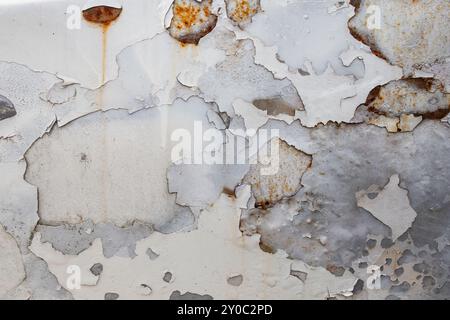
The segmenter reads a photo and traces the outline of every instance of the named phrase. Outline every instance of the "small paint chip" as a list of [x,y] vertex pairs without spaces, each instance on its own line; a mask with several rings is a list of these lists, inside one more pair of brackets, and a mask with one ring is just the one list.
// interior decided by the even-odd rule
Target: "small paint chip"
[[0,95],[0,121],[5,119],[10,118],[16,115],[17,113],[12,102],[4,96]]
[[95,263],[90,269],[91,273],[95,275],[95,276],[99,276],[103,271],[103,265],[100,263]]
[[104,299],[107,300],[117,300],[119,298],[119,294],[112,292],[107,292],[109,293],[105,293]]
[[173,277],[172,273],[170,272],[165,272],[164,277],[163,275],[163,280],[168,283],[170,283],[172,281]]
[[232,286],[240,286],[242,284],[243,280],[243,276],[241,275],[238,275],[230,277],[227,279],[227,283]]
[[148,248],[146,252],[146,253],[150,259],[150,260],[154,260],[158,258],[159,256],[160,255],[155,252],[150,248]]

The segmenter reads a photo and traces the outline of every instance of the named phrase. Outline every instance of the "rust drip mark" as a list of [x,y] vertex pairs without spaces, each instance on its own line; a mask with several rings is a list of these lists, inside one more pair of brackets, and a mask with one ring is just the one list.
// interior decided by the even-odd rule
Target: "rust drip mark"
[[110,24],[108,23],[102,25],[102,67],[101,82],[102,86],[105,82],[106,78],[107,58],[107,35],[109,27]]
[[85,20],[98,26],[102,28],[102,59],[101,64],[102,68],[101,75],[101,84],[103,85],[106,79],[107,57],[107,34],[111,23],[118,19],[118,18],[122,12],[122,8],[119,8],[107,6],[96,6],[83,10],[83,16]]
[[169,27],[169,32],[171,36],[179,41],[183,44],[192,44],[197,45],[201,39],[215,28],[218,17],[211,12],[212,0],[203,0],[199,2],[195,0],[175,0],[173,4],[173,15],[171,23]]

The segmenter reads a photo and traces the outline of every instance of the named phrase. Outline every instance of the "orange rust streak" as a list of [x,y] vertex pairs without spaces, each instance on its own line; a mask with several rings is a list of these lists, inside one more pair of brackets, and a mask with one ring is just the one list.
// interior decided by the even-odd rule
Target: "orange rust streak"
[[102,25],[102,67],[101,80],[102,86],[105,82],[106,78],[107,58],[107,35],[110,24],[108,23]]
[[102,43],[101,80],[102,86],[105,82],[106,78],[107,56],[107,34],[110,24],[118,18],[122,12],[122,8],[118,8],[106,6],[97,6],[89,8],[83,11],[83,16],[85,20],[96,25],[101,26],[102,30]]

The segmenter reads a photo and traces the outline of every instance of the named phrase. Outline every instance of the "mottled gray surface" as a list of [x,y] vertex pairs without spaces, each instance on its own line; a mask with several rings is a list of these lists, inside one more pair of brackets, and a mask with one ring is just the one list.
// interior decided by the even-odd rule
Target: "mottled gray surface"
[[[450,148],[447,142],[450,137],[449,127],[436,121],[425,121],[413,133],[395,134],[388,134],[384,129],[365,125],[328,126],[311,130],[308,137],[314,144],[318,151],[313,153],[313,162],[311,167],[302,178],[303,187],[293,199],[286,200],[268,210],[252,210],[248,219],[255,215],[259,217],[258,229],[261,234],[263,242],[274,247],[285,249],[292,257],[301,259],[314,264],[326,265],[330,263],[345,266],[361,255],[368,234],[390,235],[388,228],[366,211],[356,206],[355,192],[373,184],[385,185],[392,174],[400,174],[402,186],[408,189],[411,204],[418,215],[410,231],[411,236],[417,246],[432,245],[435,239],[447,233],[450,220],[450,210],[448,192],[450,185],[450,166],[447,160],[450,155]],[[321,236],[327,236],[326,252],[318,240]],[[291,223],[288,219],[292,212],[298,213]],[[303,238],[303,234],[311,234],[313,239]]]
[[[106,300],[126,299],[129,295],[150,299],[163,295],[173,300],[211,300],[219,296],[253,299],[246,290],[261,290],[251,282],[261,278],[261,287],[288,292],[297,285],[309,289],[301,295],[324,299],[450,299],[450,39],[448,35],[450,2],[438,0],[408,1],[365,0],[355,1],[302,1],[216,0],[161,2],[139,0],[125,4],[121,15],[114,24],[101,29],[92,27],[67,32],[61,2],[44,1],[34,4],[44,14],[36,16],[27,5],[0,8],[3,21],[18,23],[12,32],[28,30],[30,23],[41,28],[19,40],[25,43],[46,43],[50,31],[56,44],[64,34],[64,49],[48,52],[45,45],[34,55],[23,55],[10,33],[0,30],[0,40],[9,49],[0,54],[0,228],[14,238],[2,250],[23,264],[24,273],[2,299],[68,299],[97,296]],[[236,134],[254,120],[265,129],[277,129],[282,142],[280,169],[275,176],[260,176],[261,164],[229,162],[228,152],[241,142],[239,156],[247,153],[252,139]],[[204,272],[212,262],[227,265],[228,256],[211,261],[206,255],[210,242],[188,247],[169,256],[163,248],[174,239],[182,242],[198,232],[222,247],[236,246],[240,257],[232,262],[249,268],[216,275],[221,278],[200,288],[192,272]],[[214,154],[224,151],[226,164],[182,163],[171,152],[176,142],[171,133],[184,128],[191,135],[185,144],[206,147],[205,130],[211,129],[225,139],[215,144]],[[413,222],[390,220],[402,228],[393,228],[382,216],[397,217],[401,214],[385,206],[376,213],[363,209],[356,195],[363,190],[374,201],[395,174],[399,177],[398,189],[404,196],[400,205],[417,215]],[[73,258],[88,267],[83,270],[89,293],[68,289],[66,263]],[[145,35],[134,38],[134,43],[121,42],[131,34],[123,20],[132,18],[145,28]],[[332,122],[350,109],[356,111],[349,124]],[[261,256],[282,260],[284,264],[254,264]],[[79,61],[63,62],[74,53],[92,64],[92,71]],[[147,277],[146,268],[161,263],[165,267]],[[352,284],[331,294],[329,289],[348,280]],[[314,118],[317,112],[318,121],[303,127],[298,119]],[[0,256],[0,272],[12,269]],[[79,51],[86,42],[101,50]],[[127,266],[134,266],[131,277],[122,277]],[[194,123],[201,123],[203,132],[196,132]],[[91,247],[99,238],[103,249]],[[407,230],[397,238],[393,230]],[[28,17],[18,22],[15,13]],[[274,280],[281,277],[287,281],[282,285]],[[250,196],[242,200],[242,192]]]
[[137,241],[147,237],[152,233],[152,227],[138,222],[133,223],[131,226],[122,228],[115,226],[110,223],[101,223],[96,225],[89,221],[75,225],[69,225],[53,226],[39,225],[36,230],[42,233],[42,241],[52,243],[52,246],[65,254],[76,255],[89,247],[96,238],[100,238],[102,241],[103,249],[105,257],[110,257],[117,254],[118,255],[133,257],[135,256],[135,245]]

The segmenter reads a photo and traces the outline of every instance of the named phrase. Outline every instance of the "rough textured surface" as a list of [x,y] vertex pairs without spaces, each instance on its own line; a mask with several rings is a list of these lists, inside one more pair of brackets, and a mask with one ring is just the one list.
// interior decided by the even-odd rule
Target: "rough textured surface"
[[322,0],[87,0],[31,0],[24,2],[5,1],[0,4],[0,234],[0,299],[171,299],[176,300],[251,299],[450,299],[450,100],[449,1],[436,0]]
[[[402,66],[406,74],[412,74],[416,68],[420,70],[423,66],[436,64],[448,57],[450,53],[448,34],[450,23],[448,17],[450,13],[450,5],[449,1],[431,0],[384,1],[380,0],[363,0],[354,2],[358,3],[355,17],[350,20],[349,27],[355,36],[371,47],[373,52],[388,59],[390,63]],[[370,15],[373,15],[373,24],[367,22]],[[379,15],[376,17],[372,14]]]
[[265,175],[261,174],[261,163],[252,166],[247,174],[243,179],[243,183],[251,185],[253,195],[255,199],[257,207],[269,207],[278,202],[284,198],[288,198],[296,194],[300,188],[301,184],[301,179],[305,171],[311,164],[311,157],[301,152],[290,146],[285,141],[277,141],[279,150],[279,156],[282,161],[276,174],[270,175]]

